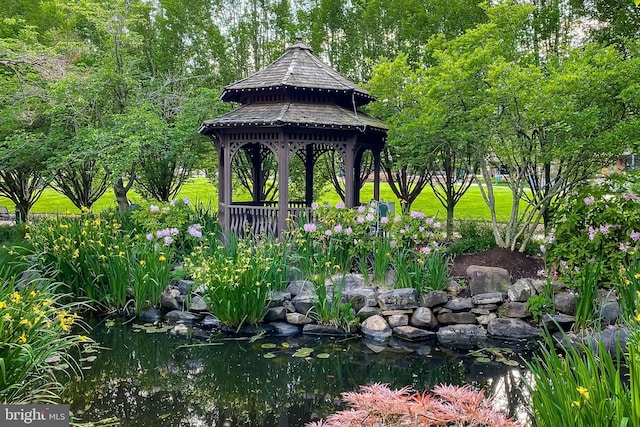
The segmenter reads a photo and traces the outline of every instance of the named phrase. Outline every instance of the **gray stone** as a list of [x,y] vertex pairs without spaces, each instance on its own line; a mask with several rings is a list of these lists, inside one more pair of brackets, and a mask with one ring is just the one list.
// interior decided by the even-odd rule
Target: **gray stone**
[[215,316],[211,315],[206,315],[202,321],[202,328],[207,330],[219,328],[221,324],[220,320]]
[[180,293],[180,294],[185,295],[191,290],[195,283],[193,280],[183,279],[182,279],[178,281],[178,289]]
[[507,292],[508,297],[511,301],[516,302],[525,302],[532,296],[536,293],[535,288],[532,283],[532,279],[526,278],[517,280],[514,284],[510,286]]
[[604,325],[612,325],[616,324],[622,314],[622,312],[619,303],[616,301],[607,301],[600,305],[600,310],[601,323]]
[[554,315],[546,314],[541,317],[541,324],[545,326],[548,330],[552,332],[560,330],[569,331],[573,325],[575,321],[575,317],[570,315],[562,314],[556,314]]
[[288,323],[295,325],[303,325],[313,323],[313,320],[307,316],[301,313],[287,313],[286,315],[286,319]]
[[380,313],[384,316],[403,315],[409,315],[413,313],[413,309],[410,309],[406,310],[385,310]]
[[388,340],[392,335],[392,330],[389,326],[387,322],[383,317],[378,315],[373,316],[369,317],[362,322],[361,328],[361,332],[363,336],[377,342],[384,342]]
[[156,308],[149,308],[145,310],[138,316],[145,322],[150,323],[151,323],[155,322],[159,320],[160,320],[161,316],[160,310]]
[[435,332],[425,330],[410,326],[401,326],[393,328],[393,334],[398,337],[405,340],[414,341],[420,341],[428,339],[435,336]]
[[199,317],[192,313],[179,310],[172,310],[165,315],[165,318],[170,321],[194,322]]
[[179,310],[181,307],[176,298],[172,296],[166,295],[163,293],[160,298],[161,307],[170,310]]
[[451,295],[459,295],[462,291],[464,288],[459,282],[453,279],[451,280],[450,280],[446,290],[447,293]]
[[314,295],[302,294],[297,296],[292,299],[293,306],[295,306],[296,312],[305,314],[309,312],[315,305],[318,301],[318,298]]
[[485,314],[477,316],[477,323],[483,326],[487,326],[490,321],[497,318],[497,314],[495,313],[487,313],[489,314]]
[[409,322],[409,318],[408,315],[404,314],[395,314],[397,315],[392,315],[387,317],[387,321],[390,327],[393,328],[404,326],[407,326]]
[[191,298],[189,307],[191,311],[206,311],[208,308],[206,303],[202,297],[195,295],[191,297]]
[[314,285],[311,281],[305,280],[294,280],[289,283],[285,291],[289,293],[293,296],[302,295],[315,295],[315,290]]
[[466,269],[466,274],[469,281],[469,287],[472,295],[495,292],[506,293],[511,283],[509,272],[505,268],[471,265]]
[[477,294],[472,297],[472,301],[474,305],[482,305],[495,304],[502,303],[504,298],[502,293],[496,292],[491,293]]
[[524,318],[531,317],[531,314],[527,308],[525,302],[509,302],[504,305],[501,311],[505,317],[516,318]]
[[[531,283],[535,290],[537,294],[543,293],[546,285],[547,285],[547,279],[531,279]],[[564,283],[556,281],[552,281],[552,288],[554,293],[560,292],[567,287]]]
[[486,346],[487,338],[487,333],[486,329],[478,325],[462,324],[454,325],[441,327],[437,332],[437,337],[440,344],[447,347],[461,349],[468,349]]
[[300,334],[300,329],[298,326],[294,325],[284,322],[273,322],[269,324],[271,327],[273,332],[271,333],[275,336],[294,336]]
[[594,351],[597,351],[597,347],[600,342],[604,345],[605,349],[611,354],[615,356],[618,343],[620,348],[626,350],[629,337],[631,333],[630,329],[627,327],[621,327],[608,327],[590,336],[583,337],[583,342]]
[[492,312],[491,311],[487,309],[483,308],[474,308],[470,310],[473,314],[480,315],[487,315]]
[[281,306],[273,307],[269,308],[265,314],[264,321],[267,322],[282,321],[286,320],[286,316],[287,312],[285,308]]
[[357,317],[361,320],[363,320],[374,315],[381,315],[381,310],[377,307],[370,307],[366,306],[362,308],[357,312]]
[[473,313],[467,312],[454,312],[452,313],[442,313],[438,314],[437,319],[439,323],[446,324],[473,324],[477,323],[476,317]]
[[285,301],[291,300],[292,296],[291,297],[291,293],[287,292],[279,291],[273,291],[269,296],[268,301],[268,305],[269,307],[273,307],[282,306]]
[[473,308],[486,310],[491,311],[495,311],[498,309],[498,305],[496,304],[481,304],[477,305]]
[[346,334],[345,330],[337,326],[331,325],[307,324],[305,324],[302,330],[304,334],[314,335],[335,336],[345,336]]
[[576,304],[575,306],[576,299],[576,295],[572,293],[566,292],[561,292],[556,294],[554,300],[554,305],[556,310],[562,313],[570,315],[575,315],[576,309]]
[[347,290],[342,293],[341,299],[343,303],[351,302],[353,304],[353,308],[357,311],[364,307],[373,307],[377,306],[378,302],[378,293],[374,289],[368,288],[360,288],[362,289]]
[[520,339],[530,339],[538,337],[542,334],[542,330],[527,323],[519,319],[511,318],[498,318],[491,321],[487,326],[488,333],[493,337],[507,340]]
[[442,291],[432,291],[425,293],[422,297],[419,304],[423,307],[431,308],[436,306],[445,304],[449,300],[449,296],[446,292]]
[[433,313],[431,309],[426,307],[418,307],[413,313],[410,320],[410,324],[416,327],[421,327],[431,329],[437,327],[437,320]]
[[383,292],[378,295],[378,304],[382,310],[411,309],[417,308],[418,294],[416,290],[411,288],[404,288],[402,289],[397,289]]
[[452,298],[446,303],[444,307],[453,311],[458,311],[469,310],[473,308],[474,306],[473,302],[471,298]]
[[342,286],[343,291],[349,291],[364,288],[366,284],[365,283],[364,277],[362,274],[349,273],[342,275],[342,274],[330,276],[325,282],[328,288],[334,286]]
[[292,313],[296,311],[295,305],[291,302],[291,301],[287,300],[283,302],[283,307],[285,308],[288,313]]

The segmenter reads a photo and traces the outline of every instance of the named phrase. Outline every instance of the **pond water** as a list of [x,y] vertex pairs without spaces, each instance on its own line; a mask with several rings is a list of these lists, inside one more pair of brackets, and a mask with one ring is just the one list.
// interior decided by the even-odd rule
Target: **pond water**
[[[387,383],[396,389],[408,385],[417,390],[426,390],[439,383],[469,384],[486,388],[496,397],[495,403],[498,408],[521,419],[527,415],[522,396],[524,369],[495,362],[480,362],[466,352],[457,352],[426,344],[414,345],[398,343],[383,347],[364,343],[357,339],[346,340],[301,336],[278,339],[266,338],[251,340],[212,334],[205,341],[200,337],[175,336],[165,332],[149,333],[138,325],[102,322],[94,326],[92,337],[104,348],[80,379],[74,378],[69,381],[67,398],[78,422],[96,422],[107,419],[117,419],[120,426],[244,426],[255,427],[278,426],[300,426],[344,408],[340,399],[341,392],[357,390],[360,384]],[[294,357],[295,351],[309,347],[314,351],[307,357]]]

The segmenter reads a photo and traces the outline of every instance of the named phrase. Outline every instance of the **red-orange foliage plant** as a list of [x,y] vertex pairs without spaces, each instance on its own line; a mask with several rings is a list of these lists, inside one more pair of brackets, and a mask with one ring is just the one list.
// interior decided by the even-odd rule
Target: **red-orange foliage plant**
[[361,386],[361,391],[342,393],[343,399],[351,408],[328,416],[326,420],[308,423],[307,427],[422,427],[438,426],[472,427],[522,427],[517,422],[506,417],[492,408],[490,399],[485,398],[483,392],[467,386],[438,385],[429,393],[414,392],[409,387],[393,390],[386,385],[377,383],[369,386]]

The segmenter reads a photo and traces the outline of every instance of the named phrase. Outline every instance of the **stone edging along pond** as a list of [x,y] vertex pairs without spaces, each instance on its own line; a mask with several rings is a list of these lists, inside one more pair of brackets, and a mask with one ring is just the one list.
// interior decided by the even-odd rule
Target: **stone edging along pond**
[[[542,316],[536,324],[526,306],[526,301],[532,296],[543,292],[547,280],[532,278],[519,279],[512,284],[508,271],[502,268],[471,265],[466,272],[466,286],[453,279],[446,291],[431,291],[421,295],[413,288],[387,289],[366,284],[362,275],[348,274],[335,279],[343,284],[342,301],[351,301],[360,320],[360,328],[355,332],[367,340],[382,344],[394,339],[412,342],[435,340],[444,347],[466,349],[487,347],[491,341],[527,342],[541,337],[546,326],[551,332],[560,328],[568,332],[575,321],[575,294],[567,290],[559,283],[553,282],[555,314]],[[254,334],[262,332],[272,336],[290,336],[300,334],[338,336],[348,335],[343,329],[334,326],[320,325],[307,315],[313,307],[316,298],[313,283],[305,280],[296,280],[289,283],[285,291],[273,292],[263,325],[242,328],[239,333]],[[162,298],[162,311],[151,308],[140,315],[145,322],[165,321],[176,324],[173,333],[186,333],[189,326],[205,329],[225,329],[215,317],[208,312],[206,304],[196,289],[191,298],[189,311],[183,309],[186,294],[194,283],[188,280],[182,280],[166,288]],[[612,294],[603,294],[598,297],[602,325],[614,325],[620,316],[620,307]],[[616,328],[612,335],[595,338],[610,341],[613,346],[620,335]]]

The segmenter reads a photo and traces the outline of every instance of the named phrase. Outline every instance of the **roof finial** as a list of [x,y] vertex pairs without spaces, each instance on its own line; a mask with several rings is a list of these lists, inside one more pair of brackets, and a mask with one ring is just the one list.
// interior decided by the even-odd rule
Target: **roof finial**
[[301,32],[299,30],[296,34],[296,43],[302,43],[302,39],[303,37]]

